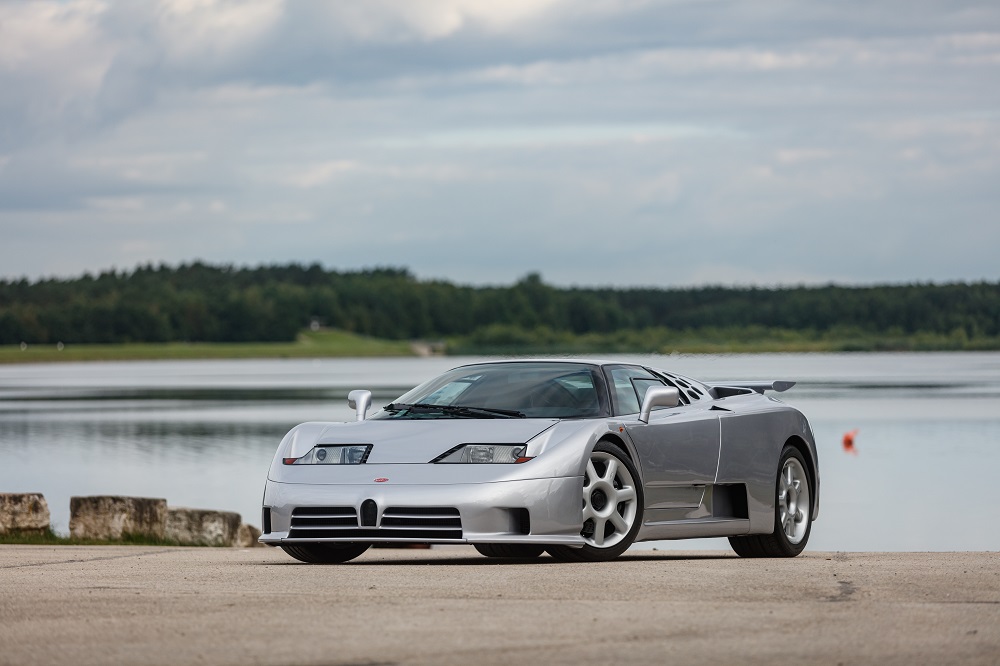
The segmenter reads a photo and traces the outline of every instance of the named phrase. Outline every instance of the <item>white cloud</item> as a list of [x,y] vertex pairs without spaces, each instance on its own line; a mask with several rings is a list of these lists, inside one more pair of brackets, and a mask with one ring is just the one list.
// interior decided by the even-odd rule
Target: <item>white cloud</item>
[[136,154],[97,156],[89,155],[72,160],[71,164],[75,169],[104,171],[124,181],[135,181],[145,183],[174,183],[184,171],[199,163],[205,162],[208,156],[206,152],[193,152],[171,153]]
[[305,189],[309,189],[324,185],[328,183],[339,176],[359,170],[359,165],[349,160],[336,160],[315,164],[299,169],[284,178],[285,182],[294,187]]
[[80,114],[89,117],[91,100],[97,93],[114,56],[115,45],[102,39],[98,25],[107,9],[104,3],[82,0],[68,3],[50,2],[0,3],[0,91],[0,122],[7,125],[16,141],[4,140],[4,133],[0,132],[0,148],[58,126],[69,116]]
[[356,38],[373,41],[398,41],[410,39],[435,40],[446,38],[468,28],[497,32],[508,31],[549,11],[564,0],[505,0],[501,3],[490,0],[407,0],[403,3],[396,0],[367,0],[363,2],[327,2],[324,9],[331,23],[344,27]]
[[802,147],[800,148],[783,148],[778,150],[775,157],[780,164],[791,165],[815,161],[827,160],[834,157],[835,153],[831,150]]
[[167,57],[185,61],[192,61],[224,55],[236,50],[250,48],[256,40],[267,34],[281,18],[285,4],[284,0],[161,0],[155,19],[155,24]]
[[143,199],[138,197],[90,197],[85,200],[88,207],[101,211],[112,213],[137,213],[145,210],[145,203]]

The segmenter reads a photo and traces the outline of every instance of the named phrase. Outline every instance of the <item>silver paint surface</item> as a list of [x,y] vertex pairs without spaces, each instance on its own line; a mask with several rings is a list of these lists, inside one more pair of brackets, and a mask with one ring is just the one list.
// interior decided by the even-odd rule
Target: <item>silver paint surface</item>
[[[586,462],[596,443],[606,438],[623,446],[637,465],[645,495],[643,522],[636,541],[769,533],[774,528],[775,491],[780,453],[787,442],[802,447],[813,483],[811,498],[813,520],[819,513],[819,478],[816,446],[805,416],[763,391],[787,382],[743,382],[743,393],[722,398],[707,397],[691,404],[653,410],[647,425],[635,414],[586,419],[448,419],[359,421],[347,423],[304,423],[292,429],[280,443],[268,472],[263,505],[271,510],[272,532],[262,535],[261,542],[276,545],[288,540],[289,518],[294,507],[345,506],[358,508],[368,499],[376,501],[380,514],[386,506],[457,508],[462,519],[462,543],[532,543],[582,545],[580,496]],[[532,460],[519,464],[433,464],[429,461],[457,446],[471,444],[523,444]],[[367,463],[359,465],[284,465],[281,459],[300,457],[318,444],[373,444]],[[748,517],[717,515],[712,506],[717,485],[746,484]],[[512,509],[529,509],[531,533],[520,534],[510,518]],[[377,537],[365,541],[397,541],[401,539]]]

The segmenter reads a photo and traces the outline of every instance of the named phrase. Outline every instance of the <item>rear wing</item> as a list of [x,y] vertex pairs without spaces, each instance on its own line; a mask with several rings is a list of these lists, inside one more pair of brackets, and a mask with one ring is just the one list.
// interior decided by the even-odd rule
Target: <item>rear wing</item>
[[767,390],[778,392],[782,392],[786,391],[794,386],[797,382],[791,381],[778,380],[770,381],[735,381],[721,381],[708,383],[712,388],[719,389],[731,388],[748,389],[756,392],[762,394]]

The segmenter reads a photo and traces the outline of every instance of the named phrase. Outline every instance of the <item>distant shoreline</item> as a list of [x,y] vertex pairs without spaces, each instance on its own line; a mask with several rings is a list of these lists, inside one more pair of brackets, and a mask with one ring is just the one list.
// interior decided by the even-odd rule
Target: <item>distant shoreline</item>
[[779,332],[749,331],[743,339],[729,339],[720,331],[687,331],[667,336],[661,331],[623,331],[611,334],[574,336],[546,331],[526,331],[518,338],[478,338],[474,336],[434,342],[379,339],[336,330],[306,331],[293,342],[254,342],[228,343],[194,342],[99,344],[32,344],[0,346],[0,364],[121,361],[317,358],[383,358],[451,355],[476,356],[640,354],[661,353],[705,354],[893,352],[1000,351],[1000,339],[957,340],[951,337],[920,335],[835,337],[816,337]]
[[340,331],[323,331],[301,335],[294,342],[263,342],[229,343],[197,342],[192,343],[176,342],[163,343],[7,345],[0,347],[0,364],[74,362],[113,361],[192,360],[296,358],[399,357],[420,356],[421,349],[408,341],[382,340]]
[[0,281],[0,363],[66,361],[381,357],[443,355],[468,356],[519,355],[816,352],[963,351],[1000,350],[1000,282],[843,286],[624,288],[558,287],[545,283],[539,273],[531,273],[511,285],[477,287],[417,278],[406,269],[386,267],[343,272],[293,263],[240,268],[197,262],[174,267],[163,264],[64,279]]

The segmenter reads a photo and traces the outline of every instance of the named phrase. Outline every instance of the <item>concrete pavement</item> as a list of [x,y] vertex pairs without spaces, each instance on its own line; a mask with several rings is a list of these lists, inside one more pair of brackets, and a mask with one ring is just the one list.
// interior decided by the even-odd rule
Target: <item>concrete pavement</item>
[[302,565],[276,549],[0,546],[0,664],[274,664],[278,665],[563,663],[568,664],[648,663],[701,664],[737,660],[742,663],[1000,664],[1000,553],[807,553],[792,560],[743,560],[724,552],[634,551],[615,562],[599,564],[559,564],[545,556],[531,563],[488,560],[465,546],[438,547],[430,551],[374,549],[347,565]]

